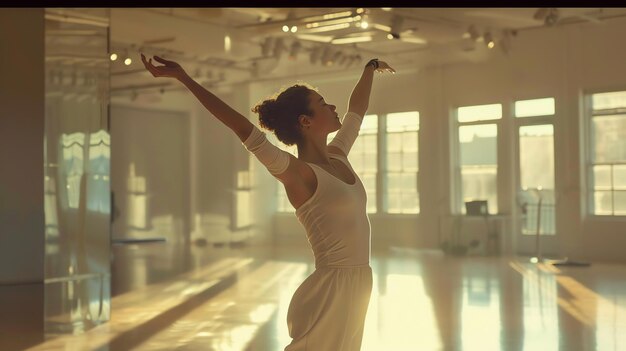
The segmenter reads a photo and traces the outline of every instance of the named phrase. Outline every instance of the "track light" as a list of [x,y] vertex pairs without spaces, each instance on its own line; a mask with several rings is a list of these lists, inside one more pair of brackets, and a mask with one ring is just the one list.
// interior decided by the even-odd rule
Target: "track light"
[[282,31],[285,32],[289,32],[289,28],[290,30],[289,26],[285,25],[282,26]]
[[129,55],[127,49],[125,52],[125,57],[124,64],[127,66],[131,65],[132,61],[132,60]]
[[119,56],[115,53],[111,53],[110,58],[111,61],[116,61],[118,57]]
[[490,32],[487,32],[483,35],[485,43],[489,49],[491,49],[495,46],[495,42]]
[[298,28],[298,27],[294,25],[294,27],[293,25],[290,29],[290,31],[293,33],[297,32]]

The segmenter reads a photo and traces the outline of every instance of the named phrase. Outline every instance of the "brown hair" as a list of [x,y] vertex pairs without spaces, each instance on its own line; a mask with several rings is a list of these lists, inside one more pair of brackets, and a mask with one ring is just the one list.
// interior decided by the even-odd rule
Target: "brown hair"
[[305,83],[300,83],[281,90],[273,96],[259,103],[251,109],[258,114],[261,127],[274,132],[277,138],[286,145],[291,145],[296,144],[302,140],[302,134],[299,125],[299,115],[311,115],[312,113],[309,107],[309,96],[312,91],[316,91],[316,89]]

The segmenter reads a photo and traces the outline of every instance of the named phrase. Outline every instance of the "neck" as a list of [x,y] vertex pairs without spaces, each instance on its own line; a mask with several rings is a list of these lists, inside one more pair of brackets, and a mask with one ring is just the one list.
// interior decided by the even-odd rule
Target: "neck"
[[330,164],[330,160],[327,151],[326,136],[321,136],[316,138],[307,138],[301,143],[297,145],[298,153],[298,158],[303,161],[310,163],[323,164]]

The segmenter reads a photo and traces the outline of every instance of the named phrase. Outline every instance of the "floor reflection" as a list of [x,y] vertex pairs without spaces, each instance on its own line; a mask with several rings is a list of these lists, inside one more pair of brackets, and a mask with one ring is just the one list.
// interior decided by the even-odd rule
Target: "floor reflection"
[[[393,350],[615,350],[626,349],[626,338],[622,332],[626,327],[626,266],[595,264],[590,267],[563,267],[558,269],[549,265],[529,263],[525,258],[505,257],[449,257],[435,251],[417,251],[404,249],[374,254],[371,264],[374,272],[374,286],[365,328],[362,351]],[[296,255],[292,250],[246,248],[203,258],[197,251],[186,259],[190,271],[176,273],[176,279],[165,279],[165,273],[155,274],[152,270],[167,266],[164,262],[153,267],[151,257],[124,261],[129,266],[127,280],[118,277],[118,292],[112,301],[112,318],[110,322],[81,335],[50,339],[31,350],[171,350],[268,351],[281,350],[290,342],[286,324],[287,309],[294,291],[313,269],[308,251]],[[239,266],[235,280],[224,283],[224,272]],[[129,282],[127,290],[121,288],[121,282]]]

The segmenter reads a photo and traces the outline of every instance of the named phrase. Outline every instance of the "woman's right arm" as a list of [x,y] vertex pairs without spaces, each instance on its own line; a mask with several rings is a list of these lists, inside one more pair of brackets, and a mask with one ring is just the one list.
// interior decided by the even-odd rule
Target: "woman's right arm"
[[291,184],[301,179],[300,174],[301,164],[299,160],[267,141],[265,135],[245,117],[233,109],[190,77],[178,63],[154,56],[156,61],[163,64],[163,66],[153,66],[152,59],[147,60],[142,53],[141,58],[147,70],[155,77],[168,77],[177,79],[189,89],[210,113],[235,132],[248,151],[254,154],[259,161],[266,167],[271,174],[285,184]]
[[236,134],[243,143],[250,135],[254,126],[249,120],[191,78],[177,62],[169,61],[154,55],[156,61],[163,64],[163,66],[153,66],[152,59],[146,60],[145,56],[141,54],[142,61],[148,71],[150,71],[154,77],[169,77],[177,79],[188,88],[206,109]]

